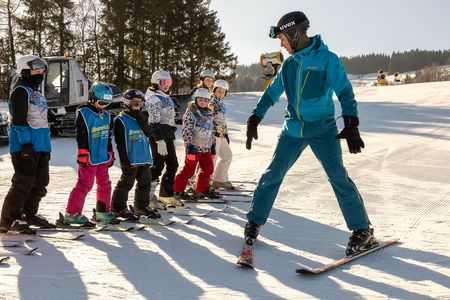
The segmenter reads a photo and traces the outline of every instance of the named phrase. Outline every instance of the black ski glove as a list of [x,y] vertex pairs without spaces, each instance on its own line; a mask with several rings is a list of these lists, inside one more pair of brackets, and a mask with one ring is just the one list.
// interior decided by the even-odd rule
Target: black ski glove
[[359,118],[354,116],[344,116],[344,121],[345,127],[336,137],[336,139],[346,139],[350,153],[356,154],[361,152],[361,148],[364,148],[364,143],[360,136],[358,128],[359,122]]
[[30,161],[32,163],[34,163],[33,149],[33,145],[30,143],[26,143],[28,144],[23,144],[21,148],[20,154],[22,158],[22,159]]
[[258,138],[257,127],[260,122],[261,122],[261,118],[254,114],[252,114],[249,118],[247,122],[247,129],[246,133],[247,139],[246,143],[246,147],[249,151],[251,148],[251,144],[253,139],[257,140]]

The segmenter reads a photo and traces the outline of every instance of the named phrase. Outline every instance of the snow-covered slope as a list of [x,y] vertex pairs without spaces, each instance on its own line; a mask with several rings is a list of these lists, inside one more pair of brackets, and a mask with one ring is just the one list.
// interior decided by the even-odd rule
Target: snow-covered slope
[[[0,253],[13,256],[9,266],[0,266],[1,281],[0,298],[47,299],[97,299],[104,298],[135,299],[369,299],[450,299],[450,116],[450,82],[408,85],[354,88],[360,106],[361,134],[367,146],[361,154],[350,155],[343,141],[344,157],[348,172],[362,194],[377,236],[383,238],[396,236],[401,238],[401,244],[379,251],[356,262],[314,278],[300,277],[293,272],[298,265],[313,267],[341,256],[349,235],[330,186],[319,163],[310,150],[306,151],[285,178],[269,221],[262,229],[260,241],[255,248],[256,271],[238,269],[234,264],[242,245],[243,227],[248,204],[234,204],[224,213],[216,213],[207,218],[199,218],[190,225],[175,225],[171,227],[154,227],[138,233],[91,233],[82,241],[72,242],[40,239],[29,243],[29,247],[39,246],[36,256],[22,256],[23,248],[0,248]],[[271,159],[284,114],[285,98],[272,108],[259,127],[259,136],[251,151],[245,150],[245,123],[260,93],[230,94],[226,99],[234,160],[231,168],[232,180],[257,180]],[[51,179],[47,197],[42,200],[40,213],[55,220],[59,211],[64,211],[68,196],[76,181],[75,140],[66,138],[52,139]],[[3,146],[0,150],[0,204],[8,190],[13,172],[7,149]],[[94,190],[86,200],[85,211],[88,215],[94,206],[95,194]],[[110,171],[114,187],[121,172],[116,165]],[[182,166],[183,147],[178,139],[179,161]]]

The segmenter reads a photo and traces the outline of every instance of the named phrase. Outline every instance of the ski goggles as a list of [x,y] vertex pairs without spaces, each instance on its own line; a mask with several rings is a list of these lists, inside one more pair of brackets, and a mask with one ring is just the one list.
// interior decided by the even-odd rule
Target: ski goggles
[[98,105],[102,106],[106,106],[110,104],[111,102],[99,100],[97,101]]
[[113,96],[110,94],[104,94],[101,100],[97,100],[97,103],[102,106],[106,106],[110,104],[113,100]]
[[207,102],[211,99],[207,98],[201,97],[197,97],[196,100],[202,102]]
[[31,70],[38,71],[37,73],[42,74],[47,72],[47,63],[42,59],[38,58],[28,62],[27,63]]
[[129,100],[130,104],[130,105],[135,106],[142,106],[143,104],[143,102],[141,98],[134,98]]
[[271,26],[270,29],[269,33],[269,37],[275,39],[273,38],[277,38],[278,34],[278,28],[275,26]]
[[168,78],[170,79],[160,79],[159,81],[159,85],[162,86],[171,86],[172,84],[172,79]]

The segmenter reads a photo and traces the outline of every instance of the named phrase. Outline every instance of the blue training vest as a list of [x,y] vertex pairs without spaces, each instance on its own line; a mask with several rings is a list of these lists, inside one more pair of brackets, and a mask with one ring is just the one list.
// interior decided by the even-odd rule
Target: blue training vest
[[110,158],[108,151],[108,145],[110,130],[110,114],[105,111],[101,115],[96,113],[87,107],[84,107],[78,110],[83,118],[88,132],[89,152],[89,161],[92,165],[96,165],[108,162]]
[[131,166],[142,165],[150,165],[153,163],[151,154],[150,149],[149,139],[144,134],[136,120],[130,116],[122,112],[116,118],[120,120],[124,126],[125,137],[126,145],[126,150]]
[[[25,85],[18,85],[14,90],[14,91],[18,88],[22,88],[27,92],[28,96],[27,126],[23,126],[10,124],[10,135],[9,139],[10,143],[10,153],[21,151],[23,144],[31,143],[33,146],[33,150],[37,152],[51,152],[50,133],[47,117],[47,103],[44,95]],[[9,104],[10,113],[15,114],[11,111],[13,99],[9,99]]]

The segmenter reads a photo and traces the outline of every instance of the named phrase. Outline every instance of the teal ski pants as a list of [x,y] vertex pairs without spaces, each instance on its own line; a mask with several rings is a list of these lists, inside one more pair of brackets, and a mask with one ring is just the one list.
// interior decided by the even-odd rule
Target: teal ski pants
[[[302,138],[291,137],[284,134],[280,135],[271,163],[261,177],[255,190],[250,209],[247,215],[247,219],[262,225],[266,223],[278,192],[281,184],[287,172],[297,160],[305,148],[309,145],[316,156],[322,165],[331,184],[346,222],[347,226],[350,230],[367,229],[370,223],[364,205],[362,198],[353,182],[349,177],[343,164],[342,152],[339,140],[335,139],[337,132],[335,121],[331,120],[311,123],[311,126],[305,125]],[[299,188],[301,188],[301,178],[299,178]],[[299,200],[301,200],[301,193],[299,193]]]

